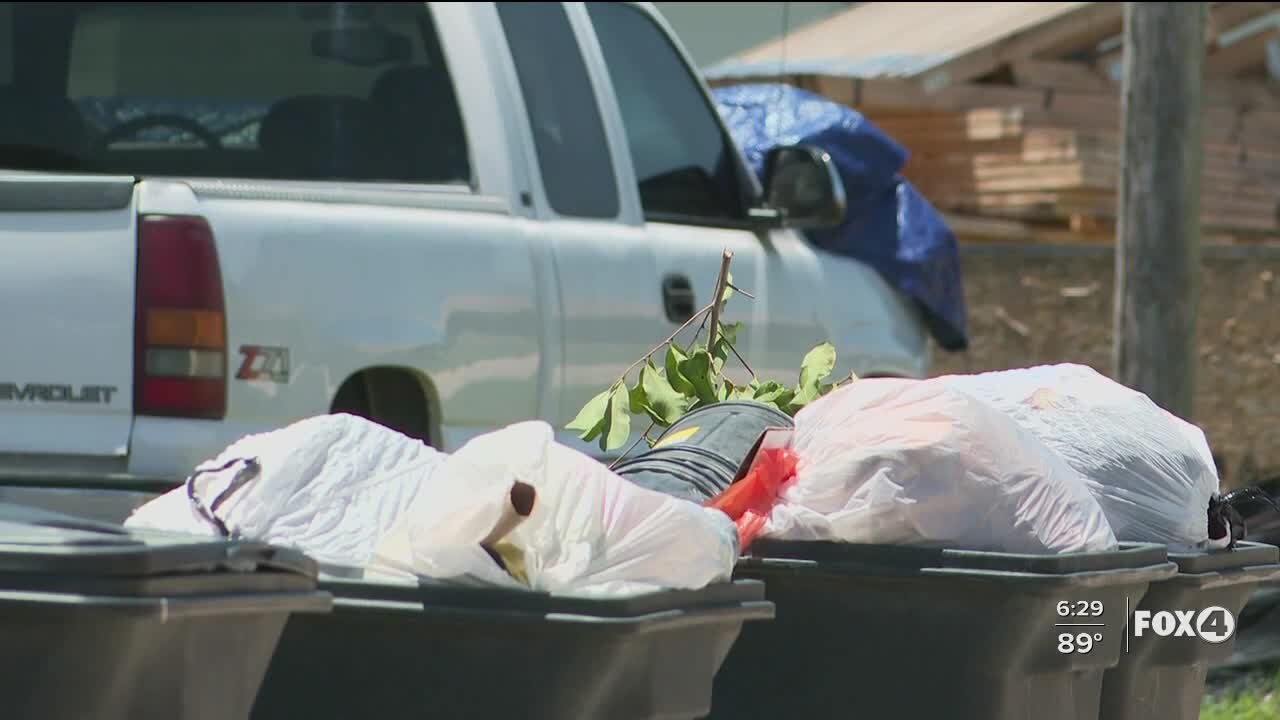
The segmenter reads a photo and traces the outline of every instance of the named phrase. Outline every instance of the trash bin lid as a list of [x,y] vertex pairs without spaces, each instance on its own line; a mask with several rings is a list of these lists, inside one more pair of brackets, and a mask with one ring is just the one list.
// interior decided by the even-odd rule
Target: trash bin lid
[[1280,547],[1255,542],[1241,541],[1231,550],[1221,550],[1197,552],[1169,551],[1169,560],[1177,564],[1180,573],[1191,574],[1240,570],[1270,566],[1274,569],[1280,562]]
[[764,582],[752,580],[738,580],[716,583],[700,589],[668,589],[618,597],[590,597],[555,595],[546,592],[437,581],[424,578],[408,579],[362,579],[359,569],[323,564],[319,588],[331,593],[339,605],[372,607],[387,610],[408,610],[426,615],[434,614],[460,618],[469,616],[486,620],[501,618],[506,620],[529,619],[544,623],[549,617],[564,621],[585,621],[589,619],[650,620],[657,616],[667,619],[677,615],[694,612],[742,613],[744,618],[773,617],[773,606],[766,598]]
[[748,555],[740,560],[740,565],[778,565],[820,567],[848,574],[894,576],[945,573],[1000,573],[1006,576],[1015,575],[1049,577],[1122,570],[1144,567],[1159,568],[1165,576],[1177,571],[1170,562],[1166,546],[1152,543],[1121,543],[1114,551],[1052,554],[1024,554],[969,550],[876,544],[861,544],[824,541],[785,541],[764,539],[756,542]]
[[256,542],[164,532],[135,530],[65,514],[11,503],[0,503],[0,573],[43,574],[107,577],[143,577],[161,575],[271,570],[316,577],[319,571],[315,561],[297,551]]

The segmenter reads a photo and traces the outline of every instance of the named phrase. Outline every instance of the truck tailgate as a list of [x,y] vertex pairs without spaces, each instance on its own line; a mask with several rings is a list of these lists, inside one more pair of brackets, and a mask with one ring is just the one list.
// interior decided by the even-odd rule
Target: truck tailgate
[[133,177],[81,177],[0,171],[0,335],[0,465],[6,464],[3,456],[23,455],[127,456],[132,421],[132,406],[136,239]]

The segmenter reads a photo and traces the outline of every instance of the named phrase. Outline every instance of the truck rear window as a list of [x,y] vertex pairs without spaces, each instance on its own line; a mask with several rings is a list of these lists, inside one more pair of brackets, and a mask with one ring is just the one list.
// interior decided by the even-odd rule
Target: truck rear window
[[426,3],[0,3],[0,167],[161,176],[450,183],[470,180],[468,152],[454,88]]

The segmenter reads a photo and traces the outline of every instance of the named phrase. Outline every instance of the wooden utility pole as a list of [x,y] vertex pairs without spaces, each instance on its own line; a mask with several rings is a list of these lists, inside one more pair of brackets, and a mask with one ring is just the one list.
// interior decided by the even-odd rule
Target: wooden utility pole
[[1191,418],[1197,361],[1196,324],[1200,277],[1200,182],[1203,150],[1202,137],[1203,67],[1207,4],[1202,2],[1126,2],[1124,10],[1124,50],[1121,113],[1122,128],[1116,269],[1114,379],[1149,395],[1157,404],[1180,417]]

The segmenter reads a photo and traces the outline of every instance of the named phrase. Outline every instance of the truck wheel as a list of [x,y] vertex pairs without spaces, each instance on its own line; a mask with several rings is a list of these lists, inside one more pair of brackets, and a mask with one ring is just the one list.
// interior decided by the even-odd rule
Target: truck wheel
[[409,372],[393,368],[372,368],[353,375],[342,384],[336,394],[331,409],[331,413],[347,413],[364,418],[431,445],[430,428],[427,399],[419,381]]

